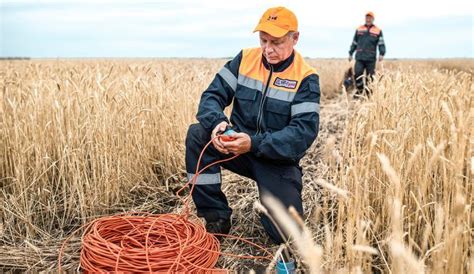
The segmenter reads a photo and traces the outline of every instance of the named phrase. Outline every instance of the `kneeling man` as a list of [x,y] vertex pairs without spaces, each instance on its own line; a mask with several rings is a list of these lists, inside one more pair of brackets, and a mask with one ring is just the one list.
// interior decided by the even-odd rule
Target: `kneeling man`
[[[269,8],[261,18],[255,30],[259,32],[260,47],[244,49],[220,70],[201,98],[197,115],[199,123],[191,125],[188,131],[186,141],[186,166],[189,180],[194,174],[199,154],[207,142],[231,125],[237,133],[231,134],[234,140],[230,141],[215,139],[212,146],[204,153],[200,169],[208,164],[235,154],[240,156],[219,166],[213,166],[198,177],[192,196],[196,206],[198,215],[206,219],[206,229],[211,233],[228,233],[231,226],[230,220],[232,211],[228,204],[225,194],[221,190],[221,166],[231,171],[255,180],[260,194],[269,193],[281,201],[286,207],[294,206],[299,213],[303,215],[302,196],[302,170],[298,163],[317,136],[319,128],[320,90],[318,76],[315,71],[294,48],[298,41],[299,36],[297,18],[291,11],[283,7]],[[277,243],[281,243],[285,240],[266,216],[262,216],[261,221],[270,238]],[[233,102],[233,106],[230,121],[222,111]]]

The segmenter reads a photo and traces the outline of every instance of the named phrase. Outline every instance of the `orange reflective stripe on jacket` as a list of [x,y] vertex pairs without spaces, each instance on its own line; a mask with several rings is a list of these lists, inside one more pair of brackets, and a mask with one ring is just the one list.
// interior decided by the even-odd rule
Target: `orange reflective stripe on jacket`
[[374,25],[374,27],[373,25],[370,29],[370,33],[377,35],[379,35],[381,31],[379,28]]
[[[377,35],[380,34],[381,31],[377,26],[373,25],[370,28],[369,32]],[[368,27],[364,25],[362,25],[357,28],[358,33],[359,32],[364,32],[368,30]]]
[[304,78],[317,72],[312,67],[308,65],[300,54],[296,50],[294,60],[290,66],[281,72],[273,72],[269,82],[268,79],[270,72],[264,66],[262,59],[263,57],[261,48],[250,48],[243,50],[242,58],[239,70],[238,83],[245,86],[262,91],[265,86],[269,83],[269,89],[268,96],[277,99],[291,102],[301,83]]
[[358,31],[367,31],[368,28],[366,27],[368,26],[362,25],[358,27],[357,30]]

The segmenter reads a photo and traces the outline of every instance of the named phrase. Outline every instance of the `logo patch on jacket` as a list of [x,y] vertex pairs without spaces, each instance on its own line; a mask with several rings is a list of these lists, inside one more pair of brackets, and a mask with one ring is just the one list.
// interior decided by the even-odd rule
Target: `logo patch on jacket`
[[295,89],[297,85],[297,81],[295,80],[282,79],[278,77],[277,77],[274,82],[274,85],[280,87],[288,88],[289,89]]

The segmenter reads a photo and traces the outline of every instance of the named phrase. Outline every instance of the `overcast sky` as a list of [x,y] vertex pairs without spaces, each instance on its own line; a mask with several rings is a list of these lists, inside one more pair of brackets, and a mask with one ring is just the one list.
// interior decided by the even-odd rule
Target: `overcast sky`
[[0,0],[0,56],[58,57],[223,57],[234,56],[242,48],[258,45],[258,35],[251,32],[267,7],[283,5],[293,10],[298,17],[301,35],[297,49],[306,57],[346,57],[356,27],[363,23],[365,12],[370,10],[375,13],[376,23],[383,31],[387,47],[387,58],[407,58],[474,57],[473,6],[471,0],[452,0],[446,1],[424,0],[333,0],[327,1],[305,0],[280,1],[246,0],[233,1],[215,0],[160,0],[154,1],[133,0]]

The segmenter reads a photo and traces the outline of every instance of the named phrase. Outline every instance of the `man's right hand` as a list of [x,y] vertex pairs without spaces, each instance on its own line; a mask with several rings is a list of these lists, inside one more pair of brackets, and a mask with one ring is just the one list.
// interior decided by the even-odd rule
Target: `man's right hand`
[[353,58],[351,54],[350,56],[349,54],[348,61],[351,62]]
[[212,142],[215,148],[220,152],[224,154],[229,154],[229,152],[224,146],[220,140],[220,138],[214,138],[216,137],[218,132],[222,132],[225,131],[228,124],[227,122],[223,121],[216,126],[212,132],[211,137],[213,141]]

